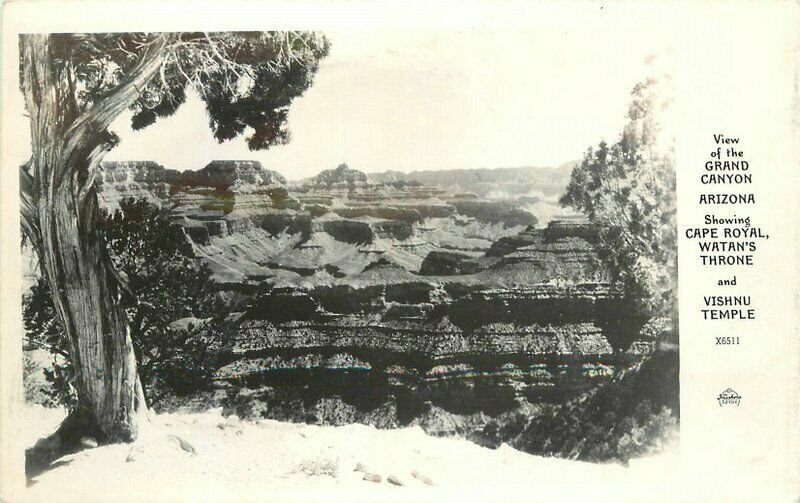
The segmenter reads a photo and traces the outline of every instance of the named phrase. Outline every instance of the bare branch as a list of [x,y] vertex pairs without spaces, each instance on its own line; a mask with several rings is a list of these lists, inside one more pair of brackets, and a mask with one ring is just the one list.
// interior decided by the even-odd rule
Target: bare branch
[[166,54],[165,59],[161,66],[159,71],[161,83],[161,87],[162,93],[167,96],[171,103],[174,103],[174,98],[170,92],[168,83],[166,79],[166,69],[169,64],[171,58],[171,54]]
[[204,35],[210,46],[215,55],[218,57],[220,62],[231,61],[230,58],[224,57],[219,51],[216,45],[209,36],[207,32],[204,32]]
[[136,55],[132,52],[124,48],[120,39],[117,39],[116,44],[119,49],[126,54],[130,56],[133,56]]

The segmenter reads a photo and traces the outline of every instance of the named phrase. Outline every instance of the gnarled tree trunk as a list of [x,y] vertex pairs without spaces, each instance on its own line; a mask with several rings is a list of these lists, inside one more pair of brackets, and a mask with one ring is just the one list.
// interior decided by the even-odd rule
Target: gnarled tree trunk
[[72,364],[76,372],[74,384],[78,395],[78,406],[59,431],[64,439],[90,433],[105,441],[132,441],[137,437],[139,416],[146,410],[123,302],[128,293],[109,259],[104,240],[98,229],[100,214],[94,183],[94,175],[103,156],[112,146],[107,126],[137,98],[139,91],[160,67],[163,41],[147,49],[125,80],[106,97],[82,111],[76,96],[74,71],[70,64],[68,41],[48,35],[23,35],[20,39],[21,59],[20,78],[31,123],[32,158],[21,170],[22,228],[38,252],[42,272],[50,288],[54,305],[63,323]]

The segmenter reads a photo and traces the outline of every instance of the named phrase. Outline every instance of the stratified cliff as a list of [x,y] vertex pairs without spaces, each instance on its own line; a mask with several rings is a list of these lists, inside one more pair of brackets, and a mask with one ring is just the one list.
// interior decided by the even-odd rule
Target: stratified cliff
[[475,194],[456,193],[401,178],[382,182],[343,165],[291,186],[282,176],[250,161],[214,161],[199,171],[178,173],[151,162],[105,163],[100,195],[110,209],[123,197],[141,197],[170,208],[175,228],[191,242],[196,258],[211,266],[222,294],[237,311],[215,352],[215,379],[227,390],[227,405],[264,417],[325,422],[369,421],[388,426],[416,422],[432,432],[445,414],[456,414],[462,432],[482,430],[488,420],[528,404],[565,401],[637,363],[653,344],[639,332],[645,321],[632,315],[600,266],[593,249],[597,230],[579,218],[556,219],[541,227],[522,198],[488,199]]
[[154,203],[171,207],[174,221],[192,241],[197,255],[210,264],[219,282],[255,285],[267,280],[286,283],[329,280],[331,276],[356,274],[380,258],[410,271],[418,271],[429,252],[440,250],[459,250],[469,253],[483,253],[499,237],[514,235],[526,226],[536,222],[535,216],[515,204],[472,201],[467,215],[460,214],[443,190],[413,184],[397,186],[371,182],[365,174],[344,165],[328,170],[300,185],[288,186],[282,176],[252,161],[215,161],[200,170],[179,173],[152,162],[128,162],[104,163],[100,195],[104,203],[112,210],[123,197],[144,197]]

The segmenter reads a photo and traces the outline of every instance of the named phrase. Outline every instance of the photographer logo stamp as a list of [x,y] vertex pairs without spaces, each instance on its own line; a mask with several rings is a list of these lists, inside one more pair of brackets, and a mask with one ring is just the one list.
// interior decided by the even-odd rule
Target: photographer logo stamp
[[741,401],[741,396],[735,391],[728,387],[725,391],[721,392],[717,398],[718,402],[720,406],[727,406],[732,405],[739,406]]

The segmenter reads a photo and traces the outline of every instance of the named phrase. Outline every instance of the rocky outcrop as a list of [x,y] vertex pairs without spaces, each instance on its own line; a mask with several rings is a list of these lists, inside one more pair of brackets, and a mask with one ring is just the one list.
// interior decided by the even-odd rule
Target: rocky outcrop
[[492,244],[486,255],[496,257],[504,257],[503,263],[508,263],[516,261],[534,261],[543,264],[547,261],[548,257],[562,263],[586,262],[594,260],[594,251],[593,247],[598,237],[597,228],[581,217],[565,220],[553,220],[545,228],[540,229],[535,226],[529,226],[517,235],[502,237]]
[[124,162],[102,162],[101,167],[102,175],[97,181],[100,197],[107,207],[115,207],[121,199],[143,197],[156,204],[167,204],[178,207],[180,211],[221,211],[229,213],[237,204],[240,210],[249,207],[262,208],[266,207],[289,208],[300,208],[297,204],[291,201],[285,188],[286,180],[280,173],[264,169],[258,161],[214,161],[198,171],[183,171],[170,170],[152,161],[128,161]]
[[173,192],[199,187],[211,188],[222,192],[232,188],[240,191],[245,190],[250,186],[284,186],[287,182],[285,178],[277,172],[265,169],[258,161],[232,161],[213,161],[200,170],[194,171],[188,170],[183,172],[167,169],[152,161],[108,161],[101,163],[102,177],[98,182],[102,188],[102,192],[108,190],[103,184],[108,183],[139,183],[143,189],[152,189],[156,183],[166,183]]
[[96,181],[101,186],[106,183],[156,183],[163,182],[171,184],[180,178],[181,174],[175,170],[168,170],[163,166],[153,161],[106,161],[101,164],[102,177]]
[[184,172],[180,182],[187,187],[212,187],[220,191],[232,189],[238,192],[243,192],[265,186],[285,186],[288,182],[281,174],[264,168],[258,161],[239,161],[233,160],[221,161],[217,160],[211,162],[203,168],[195,172],[189,171]]
[[322,229],[336,240],[344,243],[355,244],[372,243],[374,236],[372,226],[367,222],[352,220],[335,219],[337,220],[327,220],[322,223]]
[[422,263],[420,270],[420,275],[453,275],[474,274],[486,268],[477,257],[463,253],[448,251],[431,251],[425,258]]
[[173,183],[180,178],[180,173],[175,170],[168,170],[163,166],[152,161],[128,161],[124,162],[102,162],[100,175],[96,177],[96,183],[100,200],[109,208],[113,210],[118,207],[119,201],[126,198],[145,199],[155,204],[160,204],[168,198]]
[[578,238],[594,244],[598,238],[598,232],[597,227],[591,224],[584,217],[574,217],[567,219],[561,218],[550,223],[545,230],[545,236],[548,240],[553,241],[564,238]]
[[358,186],[363,187],[369,185],[369,180],[366,174],[360,171],[349,168],[347,164],[344,163],[333,169],[324,170],[310,180],[309,185],[317,187],[323,187],[327,188],[334,187],[354,187]]

